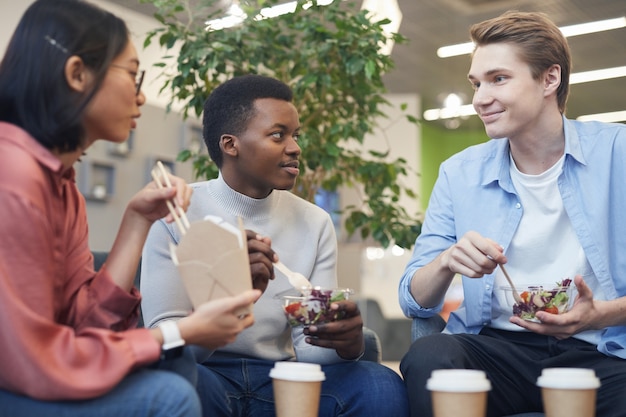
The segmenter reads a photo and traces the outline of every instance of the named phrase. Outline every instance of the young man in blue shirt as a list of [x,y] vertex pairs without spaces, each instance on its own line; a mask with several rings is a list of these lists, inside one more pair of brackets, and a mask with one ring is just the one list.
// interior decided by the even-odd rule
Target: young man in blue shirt
[[[542,399],[536,380],[544,367],[592,367],[602,382],[597,398],[597,414],[603,416],[623,415],[626,408],[626,274],[626,224],[621,217],[626,208],[626,125],[576,122],[564,118],[571,63],[568,44],[559,29],[545,15],[537,13],[508,12],[499,17],[474,25],[469,32],[476,46],[468,77],[474,89],[473,105],[492,141],[464,150],[443,163],[431,197],[422,230],[399,286],[400,304],[408,317],[428,317],[440,312],[446,291],[455,275],[462,275],[465,303],[450,316],[445,332],[417,339],[400,365],[409,393],[412,416],[432,416],[430,395],[424,386],[432,370],[442,368],[483,369],[493,384],[488,399],[488,417],[542,410]],[[561,315],[538,312],[536,323],[513,316],[502,287],[508,285],[499,267],[503,263],[517,285],[538,284],[551,288],[564,278],[573,278],[579,297],[570,311]]]

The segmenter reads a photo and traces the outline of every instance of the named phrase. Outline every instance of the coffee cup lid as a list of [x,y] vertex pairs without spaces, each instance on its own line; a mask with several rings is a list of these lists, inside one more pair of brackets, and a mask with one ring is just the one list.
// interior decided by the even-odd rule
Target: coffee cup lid
[[325,375],[319,364],[288,361],[282,361],[280,362],[275,362],[274,366],[270,371],[269,376],[272,378],[291,381],[302,381],[306,382],[317,381],[321,381],[325,380]]
[[491,390],[491,385],[484,372],[479,370],[461,369],[444,369],[442,370],[434,370],[427,382],[426,388],[431,391],[458,392],[480,392]]
[[542,370],[542,372],[537,381],[537,385],[541,387],[559,389],[594,389],[600,387],[600,380],[597,378],[593,369],[579,368],[547,368]]

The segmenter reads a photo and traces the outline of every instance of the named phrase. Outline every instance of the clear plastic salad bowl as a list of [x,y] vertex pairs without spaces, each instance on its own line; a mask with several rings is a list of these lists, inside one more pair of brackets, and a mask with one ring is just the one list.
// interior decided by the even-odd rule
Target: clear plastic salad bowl
[[314,288],[303,290],[302,295],[284,295],[280,297],[283,303],[283,308],[287,317],[289,324],[294,327],[299,326],[307,326],[331,322],[342,318],[341,312],[331,310],[330,306],[332,302],[347,300],[354,291],[346,288],[326,289],[319,287],[312,287]]
[[536,312],[543,311],[554,314],[561,314],[568,311],[572,306],[576,297],[576,288],[571,279],[568,278],[556,283],[554,287],[550,288],[539,285],[518,286],[517,289],[523,301],[518,303],[514,300],[512,288],[508,286],[501,287],[505,294],[506,299],[514,315],[526,320],[535,321],[539,321],[535,316]]

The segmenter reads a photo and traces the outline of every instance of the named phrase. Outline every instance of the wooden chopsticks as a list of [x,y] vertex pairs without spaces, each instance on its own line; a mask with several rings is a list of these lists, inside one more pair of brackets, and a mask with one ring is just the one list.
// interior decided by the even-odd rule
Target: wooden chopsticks
[[[187,230],[191,227],[188,219],[184,210],[176,205],[174,200],[167,200],[166,204],[178,227],[181,235],[185,235]],[[151,174],[158,188],[161,189],[165,187],[172,187],[171,183],[169,179],[167,171],[161,161],[157,161],[156,166],[152,169]],[[164,181],[165,185],[163,184],[162,180]]]

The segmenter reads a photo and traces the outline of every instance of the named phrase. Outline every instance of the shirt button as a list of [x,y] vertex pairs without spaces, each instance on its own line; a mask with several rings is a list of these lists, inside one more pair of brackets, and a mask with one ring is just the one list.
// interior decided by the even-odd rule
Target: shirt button
[[485,289],[489,290],[490,289],[490,285],[488,283],[486,286],[485,284]]
[[518,209],[521,208],[521,203],[518,202],[515,207]]

